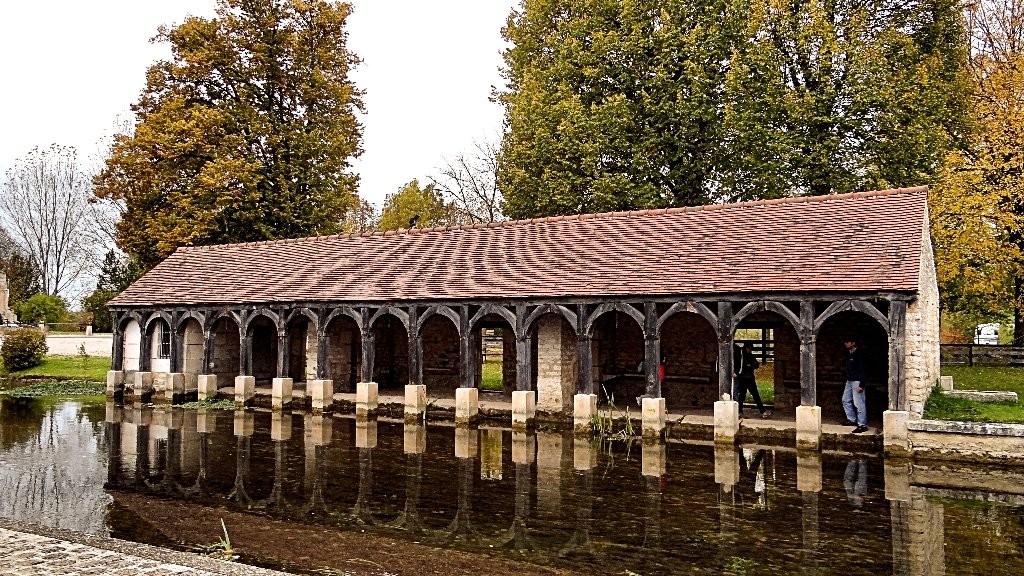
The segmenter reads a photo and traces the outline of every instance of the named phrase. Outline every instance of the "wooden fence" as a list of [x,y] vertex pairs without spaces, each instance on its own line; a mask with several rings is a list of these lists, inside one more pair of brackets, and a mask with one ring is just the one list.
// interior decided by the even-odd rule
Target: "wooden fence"
[[941,344],[940,349],[941,364],[953,365],[958,364],[970,366],[979,365],[1012,366],[1024,366],[1024,347],[1005,345],[966,344]]

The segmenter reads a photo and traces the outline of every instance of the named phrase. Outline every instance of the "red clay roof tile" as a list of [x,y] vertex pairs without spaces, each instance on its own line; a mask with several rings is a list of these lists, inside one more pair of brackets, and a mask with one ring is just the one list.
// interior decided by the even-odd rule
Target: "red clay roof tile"
[[818,197],[805,197],[721,205],[554,217],[490,224],[181,248],[112,301],[111,306],[176,305],[308,301],[366,302],[477,299],[830,291],[916,291],[927,197],[925,187]]

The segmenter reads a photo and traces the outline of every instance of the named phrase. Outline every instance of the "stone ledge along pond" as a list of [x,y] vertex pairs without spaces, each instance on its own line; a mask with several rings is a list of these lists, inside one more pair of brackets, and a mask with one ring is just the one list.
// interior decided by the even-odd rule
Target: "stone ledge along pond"
[[558,431],[519,433],[497,428],[472,429],[302,414],[120,406],[100,399],[3,399],[0,408],[0,517],[185,550],[213,549],[223,536],[222,520],[239,561],[306,574],[884,574],[917,575],[955,574],[1024,575],[1024,471],[974,467],[958,486],[959,469],[922,467],[928,485],[914,483],[916,463],[891,462],[874,455],[831,453],[805,455],[781,448],[750,446],[720,449],[708,444],[595,442]]

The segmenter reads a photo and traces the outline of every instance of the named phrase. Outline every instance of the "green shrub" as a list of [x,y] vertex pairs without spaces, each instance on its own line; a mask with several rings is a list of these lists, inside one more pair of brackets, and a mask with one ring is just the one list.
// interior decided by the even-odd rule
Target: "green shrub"
[[67,314],[67,306],[63,299],[58,296],[39,293],[32,296],[18,307],[20,322],[32,324],[43,322],[50,324],[63,322]]
[[39,365],[48,349],[45,336],[42,332],[29,328],[21,328],[7,333],[0,350],[0,356],[6,369],[11,372],[24,370]]

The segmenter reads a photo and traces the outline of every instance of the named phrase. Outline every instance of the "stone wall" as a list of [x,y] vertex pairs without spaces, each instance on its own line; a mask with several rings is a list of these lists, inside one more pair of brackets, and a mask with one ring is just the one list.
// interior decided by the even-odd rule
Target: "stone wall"
[[952,460],[968,462],[1019,464],[1024,463],[1024,456],[1021,452],[1021,447],[1024,443],[1024,425],[924,420],[910,420],[908,426],[911,449],[915,457],[940,460]]
[[375,339],[374,377],[373,381],[377,382],[381,392],[396,393],[404,394],[404,386],[408,384],[408,337],[405,329],[401,321],[388,315],[381,318],[374,324],[373,331]]
[[940,342],[939,337],[939,298],[933,252],[928,225],[928,218],[926,213],[922,233],[923,243],[919,268],[919,291],[918,298],[908,306],[906,323],[905,364],[906,406],[899,408],[909,410],[913,416],[920,417],[932,388],[937,382],[939,375]]
[[460,341],[457,328],[449,318],[439,315],[434,315],[421,328],[423,384],[427,387],[428,396],[454,397],[454,390],[460,386]]
[[666,400],[666,409],[670,411],[697,408],[711,408],[718,397],[718,379],[717,375],[718,343],[714,329],[704,318],[696,314],[683,312],[671,317],[661,328],[661,353],[665,358],[666,376],[662,386],[662,395]]
[[536,331],[537,343],[537,360],[538,374],[536,382],[538,392],[537,409],[549,413],[571,411],[573,399],[578,382],[577,338],[574,330],[560,315],[548,314],[538,318]]
[[182,361],[182,372],[191,375],[196,375],[204,373],[203,360],[203,349],[204,345],[202,327],[196,319],[191,319],[186,322],[182,336],[183,342],[182,350],[183,354]]
[[223,319],[216,324],[213,331],[214,348],[211,360],[213,362],[208,372],[217,376],[217,386],[222,387],[233,386],[234,378],[239,375],[240,361],[240,351],[239,332],[237,327],[231,320]]
[[[332,379],[335,392],[355,393],[355,383],[359,376],[359,365],[361,353],[361,338],[358,328],[355,323],[347,318],[338,318],[330,324],[327,334],[327,365],[326,378]],[[315,368],[315,357],[317,343],[314,334],[311,342],[307,342],[307,348],[311,346],[314,354],[313,364]]]

